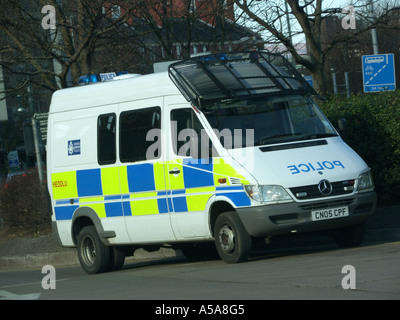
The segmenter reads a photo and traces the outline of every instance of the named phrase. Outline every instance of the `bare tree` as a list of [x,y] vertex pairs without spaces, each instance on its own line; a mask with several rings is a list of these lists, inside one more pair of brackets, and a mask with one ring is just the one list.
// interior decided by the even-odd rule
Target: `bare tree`
[[[142,0],[134,1],[126,1],[119,15],[112,15],[113,1],[91,0],[0,0],[1,9],[0,16],[0,64],[4,75],[1,95],[1,99],[7,101],[8,121],[0,124],[1,148],[6,151],[15,150],[24,140],[22,130],[26,119],[30,118],[35,112],[47,112],[51,94],[56,90],[70,86],[76,84],[80,75],[91,72],[94,53],[102,46],[112,46],[113,43],[106,44],[103,39],[111,34],[116,35],[129,17],[130,13]],[[42,10],[46,6],[52,10]]]
[[[223,48],[225,44],[225,36],[228,40],[233,34],[237,34],[237,30],[234,32],[230,26],[238,27],[235,21],[234,12],[232,3],[228,4],[224,1],[218,0],[199,1],[183,0],[174,1],[166,0],[149,0],[146,4],[139,7],[135,14],[137,20],[147,24],[150,28],[153,39],[161,48],[161,52],[154,52],[153,48],[148,48],[145,43],[140,44],[143,48],[159,55],[160,60],[172,60],[178,58],[188,58],[192,52],[194,46],[200,46],[208,49]],[[229,19],[228,26],[225,26],[226,19]]]
[[[27,1],[23,0],[2,0],[2,6],[5,10],[0,13],[0,31],[5,44],[1,49],[3,67],[13,73],[24,76],[25,80],[18,86],[26,86],[28,82],[35,82],[42,87],[52,91],[62,88],[67,87],[67,77],[70,72],[73,80],[77,81],[80,74],[90,73],[91,58],[100,40],[108,33],[113,32],[126,22],[131,13],[142,1],[125,1],[124,6],[119,15],[109,14],[113,8],[112,1],[94,0],[72,0],[68,1],[50,0]],[[44,28],[43,20],[52,15],[51,11],[42,13],[42,9],[49,4],[54,10],[54,28]]]
[[[316,90],[322,95],[326,95],[326,82],[324,68],[328,53],[339,44],[346,42],[353,39],[371,29],[379,27],[382,28],[388,26],[392,12],[399,9],[390,1],[385,1],[386,4],[380,3],[379,9],[371,13],[370,7],[372,0],[366,1],[359,1],[353,2],[354,13],[356,21],[364,21],[363,25],[357,25],[356,29],[350,28],[340,28],[328,42],[324,42],[323,31],[323,24],[326,19],[342,12],[342,8],[329,8],[323,5],[332,5],[332,1],[312,0],[232,0],[240,10],[243,15],[252,21],[263,30],[268,32],[273,40],[286,46],[296,63],[302,65],[308,69],[312,75]],[[309,57],[302,56],[297,51],[295,45],[292,40],[292,36],[299,32],[304,35],[309,51]],[[293,30],[294,32],[288,32],[288,27],[292,22],[288,23],[288,21],[294,21],[299,26],[299,30]]]
[[[80,75],[94,73],[124,70],[141,73],[151,72],[152,63],[156,61],[189,57],[194,47],[200,51],[212,49],[223,49],[227,42],[238,41],[247,31],[236,26],[235,21],[225,21],[225,17],[235,20],[232,3],[220,0],[195,1],[189,0],[0,0],[0,65],[3,69],[5,86],[0,99],[6,99],[10,116],[8,122],[1,124],[0,133],[3,141],[7,141],[7,149],[13,150],[18,141],[17,132],[21,132],[22,123],[34,113],[47,111],[51,94],[58,89],[76,85]],[[25,109],[24,114],[16,115],[16,109]]]
[[[207,34],[204,30],[208,30],[208,42],[222,36],[213,32],[212,26],[218,16],[223,17],[228,9],[221,0],[199,1],[180,0],[176,1],[164,0],[0,0],[3,9],[0,13],[0,37],[3,44],[0,49],[1,65],[12,74],[20,76],[20,80],[12,85],[12,91],[16,92],[33,83],[51,92],[69,86],[68,79],[72,79],[72,85],[76,84],[80,75],[93,72],[94,65],[97,69],[104,65],[108,66],[123,58],[126,64],[135,64],[125,53],[150,56],[157,55],[166,60],[176,57],[174,50],[179,44],[182,49],[180,57],[189,57],[192,42],[199,39]],[[50,23],[54,13],[54,28],[44,28]],[[47,12],[47,8],[53,8],[55,13]],[[156,47],[162,48],[158,53]]]

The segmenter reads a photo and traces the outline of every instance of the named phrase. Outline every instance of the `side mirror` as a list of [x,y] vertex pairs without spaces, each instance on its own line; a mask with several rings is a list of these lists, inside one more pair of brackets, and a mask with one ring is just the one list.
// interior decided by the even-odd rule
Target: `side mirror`
[[346,131],[347,127],[347,120],[345,118],[341,118],[339,119],[338,120],[338,130],[343,133],[344,132]]

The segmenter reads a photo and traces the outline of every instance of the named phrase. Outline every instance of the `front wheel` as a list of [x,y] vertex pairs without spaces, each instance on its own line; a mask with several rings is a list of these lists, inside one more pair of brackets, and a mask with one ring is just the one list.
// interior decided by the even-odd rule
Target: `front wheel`
[[252,240],[250,235],[248,234],[235,211],[226,212],[219,215],[216,221],[214,229],[214,235],[216,248],[221,259],[228,263],[237,263],[246,261],[250,255],[252,246]]
[[364,223],[342,228],[333,231],[332,235],[333,239],[340,248],[348,248],[355,247],[359,246],[362,242],[364,238],[366,230],[366,224]]
[[90,274],[94,274],[104,272],[108,270],[110,266],[110,258],[111,256],[110,247],[103,244],[94,226],[85,226],[79,233],[77,239],[77,251],[79,260],[82,267],[86,272]]

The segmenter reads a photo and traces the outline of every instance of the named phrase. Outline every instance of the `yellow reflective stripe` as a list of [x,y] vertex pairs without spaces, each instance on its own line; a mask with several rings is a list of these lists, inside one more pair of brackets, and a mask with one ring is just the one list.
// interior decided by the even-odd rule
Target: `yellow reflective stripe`
[[154,179],[155,185],[156,190],[160,191],[161,190],[165,190],[166,186],[165,185],[164,168],[164,164],[161,162],[157,162],[153,164]]
[[157,199],[149,199],[145,200],[135,200],[130,202],[131,208],[132,216],[157,214],[159,213]]
[[89,207],[93,209],[97,214],[99,217],[100,218],[105,218],[106,216],[105,204],[103,203],[94,203],[92,204],[85,204],[80,206],[83,207]]
[[153,197],[157,197],[157,192],[142,192],[138,193],[130,194],[130,198],[134,199],[143,198]]
[[229,177],[240,179],[240,182],[244,184],[248,184],[249,182],[245,179],[246,178],[242,175],[228,163],[222,158],[216,158],[214,163],[213,161],[214,183],[214,185],[219,186],[220,184],[217,180],[221,178],[226,178],[227,179],[226,184],[222,184],[225,185],[230,185]]
[[199,187],[197,188],[190,188],[186,189],[186,194],[197,193],[211,193],[215,192],[216,188],[214,187]]
[[83,203],[98,202],[102,202],[104,201],[104,197],[92,197],[88,198],[79,198],[79,203]]
[[127,166],[120,166],[119,169],[120,191],[123,194],[129,193],[129,189],[127,173]]
[[53,198],[56,200],[61,199],[68,199],[77,198],[78,196],[76,176],[76,171],[69,171],[71,172],[54,173],[51,175],[52,183]]
[[[169,182],[169,189],[171,190],[184,189],[184,180],[183,171],[182,160],[178,159],[174,161],[168,161],[166,165],[165,164],[166,172],[166,176],[168,176]],[[174,174],[169,174],[169,171],[173,170],[176,169],[180,170],[179,174],[175,176]]]
[[113,195],[120,194],[120,190],[119,179],[118,177],[119,173],[118,167],[108,167],[106,168],[102,168],[101,171],[101,175],[102,187],[103,195]]
[[186,200],[188,211],[204,211],[206,206],[207,202],[212,195],[213,194],[202,194],[200,195],[187,195]]

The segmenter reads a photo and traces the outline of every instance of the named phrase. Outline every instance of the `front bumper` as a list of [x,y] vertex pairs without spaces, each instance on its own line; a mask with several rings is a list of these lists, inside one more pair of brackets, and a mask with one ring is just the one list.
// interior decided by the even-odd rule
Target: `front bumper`
[[[237,208],[236,210],[245,228],[250,235],[254,237],[264,237],[272,235],[281,235],[296,232],[303,232],[320,231],[332,229],[359,224],[367,220],[375,212],[377,200],[376,193],[373,191],[345,197],[330,199],[319,199],[318,201],[302,202],[296,202],[281,204],[266,205],[242,208]],[[349,209],[349,216],[318,221],[311,221],[311,211],[316,210],[333,208],[347,206]]]

